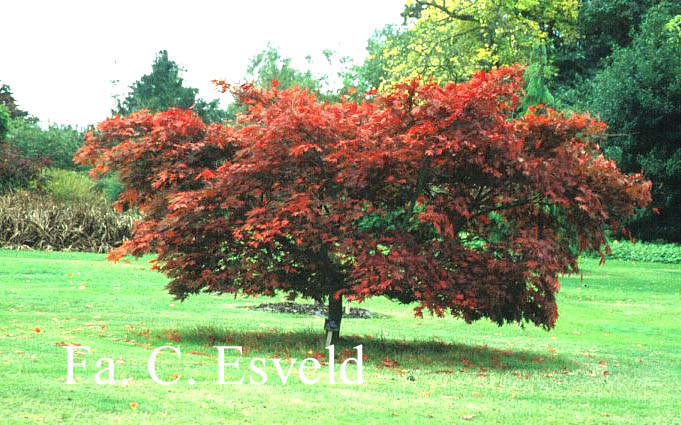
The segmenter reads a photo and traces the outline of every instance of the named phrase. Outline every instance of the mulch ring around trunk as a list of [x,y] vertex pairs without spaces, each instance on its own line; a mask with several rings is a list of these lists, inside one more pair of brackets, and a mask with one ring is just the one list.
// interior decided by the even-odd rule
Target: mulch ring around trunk
[[[311,315],[323,317],[327,317],[328,308],[324,305],[318,304],[301,304],[293,302],[281,302],[279,303],[266,303],[255,306],[246,306],[241,308],[253,311],[276,312],[281,313],[296,314]],[[346,313],[344,309],[343,318],[376,319],[389,317],[389,316],[377,313],[361,308],[350,308],[350,312]]]

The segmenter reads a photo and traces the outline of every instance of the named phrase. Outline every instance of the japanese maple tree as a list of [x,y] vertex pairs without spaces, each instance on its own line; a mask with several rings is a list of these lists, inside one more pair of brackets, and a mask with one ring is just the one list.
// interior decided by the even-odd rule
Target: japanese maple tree
[[650,202],[650,184],[639,175],[624,175],[602,155],[596,142],[605,125],[586,115],[564,115],[542,107],[517,118],[523,88],[522,68],[510,67],[476,75],[466,83],[441,85],[416,79],[396,86],[391,93],[361,104],[341,100],[337,103],[318,102],[310,92],[297,89],[259,89],[247,84],[231,90],[249,108],[236,125],[205,125],[193,112],[176,109],[154,114],[143,111],[105,121],[89,134],[76,160],[93,166],[94,176],[116,170],[127,188],[118,204],[138,207],[144,217],[135,227],[133,238],[109,255],[113,259],[150,252],[159,253],[154,267],[169,276],[168,290],[181,300],[200,291],[257,295],[289,294],[329,302],[328,328],[337,340],[342,312],[341,299],[360,301],[379,294],[407,303],[415,302],[417,316],[425,309],[439,316],[448,312],[469,322],[486,317],[497,323],[528,322],[550,329],[558,316],[555,295],[559,288],[558,275],[578,271],[577,256],[584,250],[608,251],[604,230],[620,230],[622,221]]

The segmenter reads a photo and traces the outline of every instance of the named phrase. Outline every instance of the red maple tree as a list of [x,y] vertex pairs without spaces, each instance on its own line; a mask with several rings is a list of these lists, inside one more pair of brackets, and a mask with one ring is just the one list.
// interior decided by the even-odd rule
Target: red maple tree
[[501,325],[506,322],[529,322],[551,329],[558,315],[555,298],[560,274],[578,272],[578,253],[587,250],[608,251],[604,231],[620,229],[622,221],[650,202],[650,184],[639,175],[624,175],[602,155],[595,141],[606,125],[586,115],[565,115],[542,107],[517,118],[516,114],[524,83],[520,67],[508,67],[488,73],[478,73],[467,83],[442,85],[416,80],[396,86],[392,92],[361,104],[347,102],[327,103],[300,89],[259,89],[247,84],[232,90],[248,108],[237,124],[205,126],[192,111],[174,110],[154,114],[142,112],[105,121],[89,134],[76,160],[93,166],[93,176],[116,170],[127,188],[118,204],[138,207],[145,217],[136,225],[133,238],[111,254],[111,258],[157,252],[156,268],[169,276],[168,290],[180,299],[201,291],[271,296],[279,292],[329,302],[328,326],[337,340],[342,312],[341,298],[358,301],[380,294],[406,303],[417,302],[416,315],[426,309],[440,317],[448,312],[469,322],[485,317]]

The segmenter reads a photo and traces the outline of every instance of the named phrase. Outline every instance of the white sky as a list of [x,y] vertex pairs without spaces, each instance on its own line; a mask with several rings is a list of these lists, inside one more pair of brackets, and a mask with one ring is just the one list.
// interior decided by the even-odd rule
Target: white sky
[[[216,92],[209,80],[219,79],[237,83],[245,74],[248,60],[271,43],[286,57],[291,57],[295,67],[306,69],[305,56],[321,57],[322,49],[332,49],[340,56],[349,56],[360,62],[365,56],[366,42],[375,30],[389,23],[400,23],[404,0],[301,0],[287,1],[265,0],[181,1],[171,0],[63,1],[0,0],[0,33],[3,39],[0,54],[0,83],[9,84],[19,107],[46,122],[83,126],[105,120],[114,104],[112,94],[126,92],[129,85],[151,70],[151,65],[157,52],[166,48],[170,58],[184,68],[185,85],[199,88],[199,96],[208,100],[219,98],[224,106],[231,98]],[[111,80],[120,80],[117,88]]]

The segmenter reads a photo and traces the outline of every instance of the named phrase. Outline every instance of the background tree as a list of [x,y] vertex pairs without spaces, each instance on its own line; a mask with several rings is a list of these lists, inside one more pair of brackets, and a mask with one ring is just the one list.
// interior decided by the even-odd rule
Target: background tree
[[0,87],[0,104],[7,108],[12,119],[17,118],[24,118],[28,117],[28,113],[19,109],[13,96],[10,86],[6,84],[2,84]]
[[367,58],[360,64],[353,64],[346,61],[339,74],[343,82],[343,89],[342,93],[354,101],[363,101],[367,92],[374,90],[378,90],[386,81],[392,80],[386,70],[388,68],[384,60],[384,51],[389,41],[400,36],[401,30],[399,26],[393,25],[387,25],[381,29],[376,31],[367,42]]
[[602,142],[612,156],[619,159],[620,166],[626,171],[643,171],[645,175],[653,181],[653,206],[661,211],[659,216],[650,211],[642,213],[631,226],[637,237],[648,240],[664,239],[681,243],[681,43],[676,43],[666,28],[675,15],[681,13],[681,4],[677,2],[663,2],[651,8],[645,15],[629,46],[616,49],[603,68],[577,92],[576,108],[598,113],[610,126],[611,136]]
[[10,129],[11,118],[9,109],[4,105],[0,105],[0,143],[4,142],[6,136]]
[[529,0],[516,1],[504,0],[475,1],[471,0],[416,0],[408,2],[403,15],[409,25],[386,37],[380,57],[380,62],[388,84],[413,76],[432,77],[439,81],[464,81],[476,70],[518,63],[527,64],[535,45],[544,43],[551,51],[558,43],[571,41],[577,36],[576,27],[579,0],[553,0],[549,1]]
[[[257,87],[266,88],[271,87],[273,82],[277,81],[281,89],[297,87],[302,89],[306,89],[318,94],[322,94],[328,79],[328,76],[316,76],[310,70],[302,71],[295,68],[291,65],[292,60],[282,56],[278,49],[268,43],[267,47],[262,51],[250,59],[247,69],[246,81],[252,81]],[[311,56],[307,56],[308,64],[312,62]],[[332,54],[328,51],[327,58]]]
[[155,112],[167,110],[171,108],[193,109],[206,123],[222,122],[225,118],[225,112],[219,109],[219,101],[215,100],[209,102],[197,97],[198,89],[184,86],[181,74],[183,70],[178,64],[170,60],[166,50],[161,50],[157,55],[152,66],[152,72],[143,76],[130,87],[130,91],[122,102],[116,97],[116,107],[112,110],[113,114],[127,115],[133,112],[145,109]]
[[234,92],[249,109],[240,126],[218,125],[208,127],[192,112],[176,110],[156,114],[140,113],[103,122],[87,138],[77,160],[94,165],[93,174],[118,171],[127,188],[122,200],[137,206],[144,215],[132,238],[110,257],[157,251],[156,268],[170,276],[169,291],[180,299],[202,291],[270,295],[280,292],[329,302],[328,331],[337,339],[342,315],[341,295],[357,301],[381,294],[407,303],[418,302],[417,315],[425,308],[440,316],[448,311],[470,322],[486,316],[498,324],[527,321],[551,329],[557,317],[558,274],[578,271],[577,257],[582,250],[600,250],[605,243],[605,227],[618,228],[622,220],[650,201],[649,183],[620,173],[612,161],[605,160],[593,140],[605,126],[585,115],[564,116],[550,110],[513,118],[524,85],[522,69],[506,68],[487,74],[478,72],[469,83],[440,85],[412,80],[372,103],[318,102],[310,92],[297,89],[259,89],[247,84]]
[[[308,69],[303,71],[294,67],[291,58],[284,57],[277,48],[268,43],[267,47],[250,59],[245,75],[242,79],[262,88],[270,88],[274,82],[281,89],[297,87],[301,89],[306,89],[315,94],[318,98],[326,100],[338,100],[338,94],[332,89],[329,75],[318,75]],[[247,108],[235,96],[234,101],[227,106],[227,114],[230,122],[235,122],[238,114],[244,112]],[[327,64],[331,65],[333,61],[333,52],[325,49],[322,53]],[[312,65],[313,61],[311,56],[306,56],[307,64]],[[348,58],[340,58],[340,65],[346,62]]]
[[28,114],[18,108],[9,86],[4,84],[0,88],[0,194],[29,187],[39,176],[41,168],[46,164],[42,158],[30,159],[25,157],[22,152],[13,145],[11,137],[17,126],[21,126],[25,123],[33,124],[36,119],[27,119]]
[[559,43],[556,50],[555,61],[558,71],[554,84],[558,87],[564,86],[571,87],[590,77],[602,67],[602,61],[610,56],[615,49],[629,46],[641,22],[643,16],[652,5],[659,4],[661,0],[582,0],[575,10],[579,10],[576,28],[578,32],[576,39],[566,43]]

